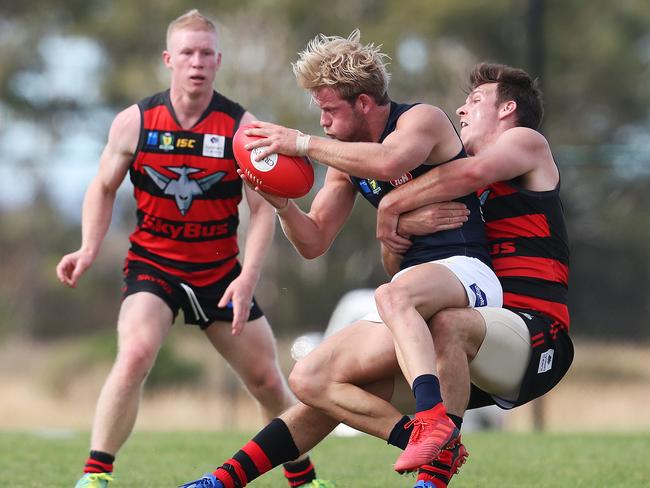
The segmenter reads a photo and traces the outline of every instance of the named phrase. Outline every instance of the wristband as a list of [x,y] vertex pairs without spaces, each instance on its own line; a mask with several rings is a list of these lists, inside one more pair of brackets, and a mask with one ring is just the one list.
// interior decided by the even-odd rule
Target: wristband
[[311,136],[307,134],[298,133],[296,137],[296,151],[299,156],[306,156],[308,151],[310,138]]

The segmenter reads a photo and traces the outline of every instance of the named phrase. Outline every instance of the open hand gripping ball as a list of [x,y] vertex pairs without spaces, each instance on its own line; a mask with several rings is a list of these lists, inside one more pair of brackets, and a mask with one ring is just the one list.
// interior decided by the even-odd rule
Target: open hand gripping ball
[[233,138],[233,152],[238,164],[250,182],[264,192],[277,196],[291,198],[298,198],[307,194],[313,185],[314,179],[313,166],[307,158],[296,156],[289,156],[281,154],[271,154],[258,161],[254,159],[261,149],[254,149],[250,152],[244,148],[246,144],[255,140],[260,137],[245,135],[244,130],[256,127],[249,124],[240,126]]

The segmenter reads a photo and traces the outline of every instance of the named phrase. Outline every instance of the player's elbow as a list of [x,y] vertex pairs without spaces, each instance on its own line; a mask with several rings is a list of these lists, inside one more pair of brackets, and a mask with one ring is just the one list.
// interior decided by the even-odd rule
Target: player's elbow
[[328,250],[332,240],[328,239],[321,235],[314,234],[307,239],[302,240],[298,240],[294,238],[290,239],[295,249],[303,258],[311,260],[321,256]]
[[380,173],[377,178],[384,181],[389,181],[398,179],[403,176],[406,172],[404,163],[398,158],[394,156],[392,157],[388,157],[385,162],[380,169]]
[[486,178],[486,173],[482,167],[478,164],[466,164],[463,168],[463,173],[462,177],[465,182],[469,185],[467,186],[478,189],[492,182]]
[[309,246],[295,246],[299,254],[304,258],[309,260],[314,259],[323,255],[328,248],[323,248],[319,245],[311,245]]

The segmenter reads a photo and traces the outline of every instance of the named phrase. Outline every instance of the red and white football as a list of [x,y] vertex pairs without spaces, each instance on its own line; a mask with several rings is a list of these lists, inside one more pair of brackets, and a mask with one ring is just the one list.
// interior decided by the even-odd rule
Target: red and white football
[[251,183],[259,187],[261,191],[277,196],[292,198],[298,198],[307,194],[313,185],[314,179],[313,167],[307,158],[296,156],[289,156],[281,154],[272,154],[256,162],[254,158],[260,149],[246,150],[244,146],[260,137],[246,135],[244,131],[255,126],[248,124],[239,127],[233,138],[233,150],[236,161]]

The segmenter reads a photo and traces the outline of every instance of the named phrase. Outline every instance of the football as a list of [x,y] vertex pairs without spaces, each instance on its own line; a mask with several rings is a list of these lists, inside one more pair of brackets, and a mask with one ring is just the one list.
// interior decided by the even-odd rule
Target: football
[[249,151],[243,146],[259,137],[245,135],[244,130],[255,127],[249,124],[239,127],[233,138],[233,150],[235,158],[239,166],[251,183],[258,187],[262,191],[277,196],[291,198],[298,198],[307,194],[313,185],[314,175],[312,164],[307,158],[296,156],[288,156],[280,154],[271,154],[258,161],[254,159],[260,150],[256,149]]

